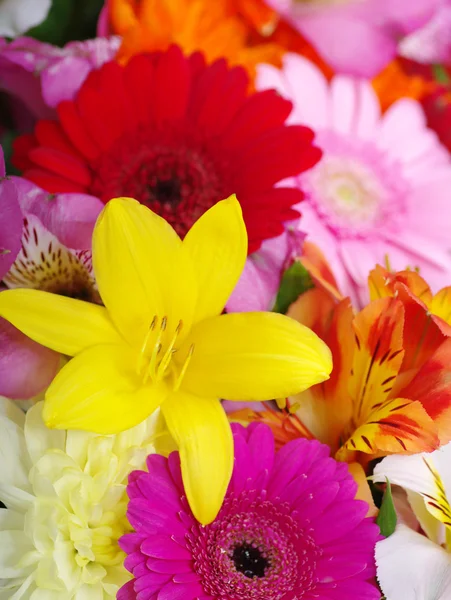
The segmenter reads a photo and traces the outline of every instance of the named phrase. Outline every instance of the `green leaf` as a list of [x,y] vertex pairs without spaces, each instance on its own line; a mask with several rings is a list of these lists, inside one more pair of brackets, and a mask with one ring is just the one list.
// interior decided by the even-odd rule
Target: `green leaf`
[[314,287],[314,285],[308,272],[305,268],[299,261],[295,261],[283,274],[281,283],[273,311],[285,314],[290,306],[301,294]]
[[443,65],[437,64],[436,64],[432,66],[432,70],[435,78],[437,82],[442,84],[447,85],[450,83],[450,78],[446,69]]
[[16,138],[18,134],[16,131],[10,130],[6,130],[0,137],[0,144],[2,147],[4,155],[6,171],[7,175],[20,175],[20,171],[13,166],[11,162],[11,159],[13,151],[13,143]]
[[397,522],[397,517],[393,501],[391,490],[391,484],[387,478],[387,485],[377,519],[377,524],[379,525],[381,533],[384,537],[389,537],[395,530]]
[[66,40],[67,35],[70,28],[73,17],[74,5],[74,0],[53,0],[52,4],[46,19],[40,24],[28,31],[26,35],[32,37],[41,41],[57,45],[63,45]]
[[53,0],[51,8],[45,21],[39,25],[29,30],[26,35],[33,37],[41,41],[61,46],[65,45],[68,41],[89,39],[95,37],[96,33],[96,26],[100,11],[104,3],[104,0]]

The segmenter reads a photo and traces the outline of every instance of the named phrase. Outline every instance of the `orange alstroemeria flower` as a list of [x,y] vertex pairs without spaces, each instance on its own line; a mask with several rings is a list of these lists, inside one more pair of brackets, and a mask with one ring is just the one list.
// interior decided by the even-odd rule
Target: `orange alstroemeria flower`
[[252,76],[258,63],[269,63],[280,66],[283,54],[288,51],[306,50],[306,54],[313,59],[317,58],[316,53],[304,39],[288,25],[279,21],[279,16],[261,0],[168,0],[109,0],[108,4],[110,27],[113,32],[122,35],[123,41],[117,57],[120,62],[127,62],[133,55],[143,52],[164,50],[174,43],[180,46],[187,54],[200,50],[206,55],[207,61],[211,62],[221,57],[227,58],[231,65],[243,65]]
[[312,328],[328,345],[332,351],[334,368],[329,380],[289,399],[287,410],[280,412],[272,410],[260,413],[241,412],[240,419],[266,421],[272,428],[279,444],[300,436],[316,438],[330,446],[333,454],[338,460],[361,464],[365,470],[372,460],[390,454],[408,454],[432,451],[451,440],[451,287],[445,288],[434,296],[426,282],[414,271],[391,273],[379,265],[369,275],[370,303],[359,312],[354,312],[349,299],[341,299],[335,283],[318,251],[314,252],[310,246],[303,264],[308,268],[316,286],[302,295],[290,308],[288,314],[303,324]]
[[395,59],[386,66],[372,81],[373,86],[378,96],[383,110],[387,109],[395,102],[402,98],[409,98],[420,101],[437,89],[437,84],[432,79],[428,79],[417,73],[408,73],[403,67],[403,62],[399,59]]

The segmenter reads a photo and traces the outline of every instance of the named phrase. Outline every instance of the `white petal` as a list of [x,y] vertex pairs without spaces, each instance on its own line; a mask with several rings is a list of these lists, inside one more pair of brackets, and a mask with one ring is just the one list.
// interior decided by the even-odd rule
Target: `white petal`
[[25,421],[25,414],[18,405],[18,404],[4,397],[0,396],[0,415],[8,418],[19,426],[23,428]]
[[90,441],[96,438],[98,434],[77,430],[70,430],[67,432],[66,443],[66,454],[73,459],[76,464],[82,466],[86,463],[88,450]]
[[401,524],[396,530],[394,534],[376,545],[377,576],[383,592],[388,600],[449,600],[451,596],[451,555],[425,537],[412,531]]
[[28,453],[26,447],[23,429],[7,417],[0,416],[0,480],[1,484],[7,484],[27,489],[28,487],[28,475],[30,464]]
[[373,478],[377,482],[383,482],[387,479],[393,484],[399,485],[405,489],[422,495],[428,511],[437,519],[451,527],[451,443],[431,453],[423,453],[410,456],[400,456],[396,455],[387,457],[380,462],[375,468]]
[[43,402],[39,402],[28,411],[26,416],[25,433],[25,437],[27,449],[33,463],[37,462],[47,450],[56,449],[65,451],[66,432],[62,430],[50,429],[44,424],[42,417]]
[[13,510],[7,509],[0,509],[0,531],[9,530],[14,530],[23,531],[24,527],[24,515],[20,513]]
[[420,532],[420,527],[429,539],[436,544],[445,547],[446,541],[446,533],[447,527],[430,513],[427,508],[423,497],[415,492],[407,491],[407,496],[408,502],[417,520],[417,525],[413,527],[410,523],[403,523]]
[[92,585],[86,584],[78,589],[74,597],[74,600],[104,600],[103,590],[101,584]]
[[14,37],[23,33],[44,21],[49,11],[51,4],[51,0],[2,0],[0,3],[0,36]]
[[426,456],[431,457],[436,468],[444,484],[447,496],[451,502],[451,443],[448,443],[432,453]]
[[408,490],[422,494],[435,494],[435,484],[431,473],[422,457],[433,456],[433,452],[429,455],[423,453],[409,456],[405,456],[395,455],[384,458],[374,469],[373,480],[376,482],[385,482],[387,477],[391,484],[398,485]]
[[25,580],[17,591],[11,596],[9,600],[31,600],[33,592],[36,588],[34,581],[34,577],[32,573],[26,580]]
[[45,589],[35,589],[31,595],[29,600],[68,600],[71,598],[71,594],[58,591],[51,590]]
[[27,492],[21,489],[8,484],[4,484],[0,479],[0,499],[8,508],[22,513],[26,512],[34,501],[34,496]]
[[24,555],[33,550],[30,540],[23,531],[10,530],[0,531],[0,579],[5,579],[21,577],[26,577],[30,574],[31,568],[18,566]]

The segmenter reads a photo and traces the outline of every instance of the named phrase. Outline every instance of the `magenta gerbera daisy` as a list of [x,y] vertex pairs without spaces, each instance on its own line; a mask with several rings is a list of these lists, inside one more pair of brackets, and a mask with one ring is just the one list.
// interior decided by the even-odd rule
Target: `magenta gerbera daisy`
[[120,538],[120,546],[128,555],[124,564],[134,577],[118,593],[118,600],[347,600],[379,600],[380,593],[372,581],[375,575],[374,548],[380,531],[372,519],[366,518],[368,504],[355,499],[357,486],[344,463],[339,463],[329,456],[329,448],[316,441],[301,439],[293,440],[275,454],[273,434],[267,425],[253,423],[246,429],[239,425],[232,425],[235,445],[235,468],[223,505],[216,519],[210,525],[201,526],[190,511],[183,489],[178,453],[173,453],[167,458],[152,454],[147,461],[148,472],[136,471],[130,475],[127,491],[130,498],[127,515],[134,532]]
[[15,144],[15,165],[24,171],[24,176],[50,192],[75,192],[93,195],[106,202],[115,197],[126,196],[135,198],[165,218],[182,237],[202,214],[223,198],[236,194],[241,204],[249,238],[249,252],[257,251],[263,240],[277,236],[284,231],[284,222],[297,217],[299,213],[291,208],[303,198],[301,191],[277,184],[310,168],[320,159],[321,151],[313,145],[313,131],[301,125],[287,126],[285,122],[293,105],[273,91],[248,94],[248,76],[242,67],[229,68],[224,58],[208,66],[200,52],[186,58],[178,47],[173,46],[167,52],[137,55],[124,67],[113,61],[90,73],[73,100],[62,101],[57,108],[58,120],[38,121],[33,136],[20,136]]

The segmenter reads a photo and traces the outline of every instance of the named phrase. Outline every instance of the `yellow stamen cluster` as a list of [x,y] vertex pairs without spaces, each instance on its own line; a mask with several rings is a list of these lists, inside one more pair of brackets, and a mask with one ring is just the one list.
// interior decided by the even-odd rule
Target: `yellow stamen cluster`
[[[140,353],[137,370],[139,375],[142,376],[144,385],[150,378],[154,384],[160,382],[171,372],[170,366],[174,367],[172,360],[173,356],[179,349],[175,347],[183,326],[183,321],[179,320],[177,325],[164,353],[160,359],[164,345],[164,339],[167,329],[168,319],[165,315],[161,320],[158,332],[155,337],[154,333],[158,326],[159,319],[157,315],[154,315],[143,342]],[[186,359],[179,371],[174,383],[174,389],[178,390],[192,356],[194,349],[194,345],[191,345]]]

